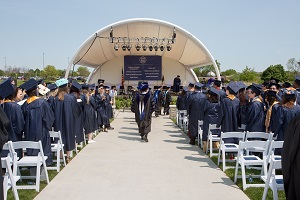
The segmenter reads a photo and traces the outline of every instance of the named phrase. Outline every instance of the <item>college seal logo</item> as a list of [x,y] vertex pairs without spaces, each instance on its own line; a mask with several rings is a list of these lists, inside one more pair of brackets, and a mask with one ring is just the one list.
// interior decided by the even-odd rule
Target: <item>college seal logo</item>
[[139,59],[139,61],[141,64],[145,64],[147,62],[147,58],[145,56],[141,56]]

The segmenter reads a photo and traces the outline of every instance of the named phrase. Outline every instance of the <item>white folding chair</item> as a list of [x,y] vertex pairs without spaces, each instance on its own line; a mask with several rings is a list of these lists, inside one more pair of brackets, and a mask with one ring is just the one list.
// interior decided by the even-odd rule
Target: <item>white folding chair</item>
[[178,122],[177,120],[177,125],[181,128],[183,128],[184,121],[183,123],[184,119],[184,116],[185,118],[187,114],[187,110],[178,110],[177,115],[179,116],[177,118]]
[[283,146],[284,141],[278,141],[272,140],[270,143],[269,148],[266,159],[265,172],[266,175],[267,173],[267,168],[269,163],[270,165],[271,160],[271,156],[276,160],[281,160],[281,155],[274,155],[275,149],[281,149]]
[[7,198],[7,191],[11,188],[12,188],[13,194],[15,199],[18,200],[19,198],[17,190],[16,183],[19,179],[20,181],[20,176],[17,176],[15,171],[13,174],[11,167],[12,165],[12,160],[10,156],[6,156],[8,157],[1,158],[2,169],[5,169],[5,173],[3,176],[3,188],[4,200],[8,199]]
[[268,171],[267,176],[262,176],[261,179],[265,182],[264,191],[263,195],[262,200],[265,200],[267,196],[268,190],[269,186],[270,187],[273,193],[273,199],[276,200],[278,199],[278,190],[284,190],[283,177],[282,175],[276,175],[275,171],[276,169],[280,169],[282,168],[281,163],[281,159],[276,158],[275,159],[274,154],[272,154],[271,159],[270,166]]
[[234,143],[227,143],[223,140],[232,138],[237,139],[240,141],[244,141],[245,136],[245,132],[221,132],[220,142],[220,146],[218,156],[218,166],[219,166],[221,154],[222,154],[222,159],[223,171],[227,170],[226,169],[226,162],[235,162],[235,160],[227,159],[226,158],[226,153],[238,153],[239,147],[240,146]]
[[202,120],[198,120],[198,146],[200,146],[200,148],[203,148],[203,144],[202,137],[203,130],[202,130],[201,126],[203,126],[203,121]]
[[[50,170],[57,170],[58,173],[60,170],[60,163],[63,162],[64,166],[66,166],[66,162],[64,154],[64,144],[62,143],[61,132],[59,131],[49,131],[50,137],[51,137],[57,140],[57,143],[52,143],[51,146],[51,152],[55,153],[57,158],[56,160],[53,160],[53,162],[56,162],[56,166],[52,167],[47,166],[47,169]],[[61,157],[62,154],[62,159]]]
[[[242,140],[239,144],[239,148],[238,153],[235,170],[234,183],[236,183],[237,179],[238,178],[242,178],[243,190],[244,190],[249,187],[264,187],[264,184],[247,184],[246,179],[250,176],[246,176],[246,166],[261,166],[261,171],[261,175],[256,175],[252,175],[253,178],[260,178],[262,174],[263,175],[265,175],[264,172],[265,161],[267,154],[266,152],[269,144],[269,140],[265,141],[250,141],[242,142]],[[248,149],[254,147],[260,148],[265,150],[263,152],[263,158],[253,155],[246,155],[244,154],[244,150]],[[238,174],[239,164],[241,167],[242,176],[238,176]]]
[[189,120],[187,116],[184,116],[183,119],[183,131],[186,132],[188,131],[188,128]]
[[[41,172],[40,168],[42,165],[44,170],[47,183],[48,184],[49,184],[49,180],[46,163],[47,156],[44,156],[43,150],[42,146],[41,141],[36,142],[30,141],[20,141],[18,142],[14,142],[10,143],[11,145],[12,150],[15,154],[15,150],[24,148],[27,149],[32,149],[39,150],[39,152],[37,156],[25,156],[18,160],[17,159],[18,176],[19,174],[21,179],[36,179],[36,184],[34,185],[18,185],[17,188],[20,189],[34,189],[38,192],[39,192],[40,186],[40,182]],[[20,166],[21,167],[36,167],[36,175],[34,176],[22,176],[19,171]]]
[[[213,150],[218,150],[218,148],[213,148],[212,145],[213,147],[213,142],[218,142],[220,141],[220,137],[218,135],[212,134],[212,131],[210,130],[214,130],[216,129],[221,130],[221,127],[217,128],[216,125],[217,124],[209,124],[209,128],[208,133],[206,147],[206,155],[208,152],[208,148],[210,152],[210,157],[212,157],[214,155],[218,155],[217,153],[213,153]],[[209,145],[209,149],[208,147]]]

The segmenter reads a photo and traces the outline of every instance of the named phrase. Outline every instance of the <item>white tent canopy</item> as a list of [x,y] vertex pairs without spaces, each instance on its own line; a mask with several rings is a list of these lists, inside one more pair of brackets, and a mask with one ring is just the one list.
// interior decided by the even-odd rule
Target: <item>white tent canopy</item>
[[[124,56],[129,55],[139,55],[143,56],[152,55],[157,55],[162,56],[163,73],[166,84],[172,84],[174,78],[178,73],[181,77],[184,86],[187,82],[196,82],[198,79],[192,69],[194,68],[212,64],[214,66],[217,78],[220,79],[220,74],[214,59],[204,44],[190,33],[178,26],[164,21],[153,19],[138,18],[121,21],[107,26],[101,29],[92,35],[82,44],[73,57],[70,62],[66,74],[66,78],[74,65],[80,65],[94,68],[93,72],[89,75],[88,83],[97,82],[98,77],[99,78],[107,79],[110,84],[116,85],[120,84]],[[131,50],[124,51],[120,48],[117,52],[114,48],[114,45],[109,38],[112,29],[114,37],[121,37],[119,43],[121,46],[123,37],[130,38],[171,38],[175,29],[176,33],[176,42],[172,44],[172,48],[169,52],[165,49],[162,51],[150,51],[136,50],[135,46],[137,42],[133,40]],[[136,85],[130,82],[124,83],[128,85]],[[141,40],[139,43],[143,43]]]

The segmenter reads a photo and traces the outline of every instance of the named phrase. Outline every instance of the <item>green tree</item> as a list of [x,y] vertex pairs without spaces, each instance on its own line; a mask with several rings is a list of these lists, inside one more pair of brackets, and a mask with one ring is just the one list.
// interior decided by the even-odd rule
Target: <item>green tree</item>
[[49,80],[55,80],[57,75],[58,75],[58,73],[55,67],[51,65],[47,65],[44,69],[44,70],[41,71],[41,75],[44,79]]
[[[207,65],[197,68],[195,68],[193,69],[197,77],[203,77],[207,76],[207,74],[211,71],[215,72],[215,69],[213,65]],[[220,72],[220,67],[221,65],[216,59],[215,61]]]
[[237,71],[233,69],[229,69],[221,73],[223,77],[224,76],[230,76],[238,74],[237,73]]
[[57,68],[57,73],[59,74],[56,74],[60,77],[64,77],[66,72],[66,70],[58,69]]
[[79,68],[78,66],[77,73],[80,75],[78,76],[82,76],[87,77],[90,73],[90,72],[87,67],[81,66]]
[[4,76],[4,71],[2,70],[0,70],[0,76]]
[[258,76],[257,72],[254,71],[254,68],[249,68],[247,65],[245,69],[244,69],[240,75],[240,79],[241,81],[250,82],[256,82],[258,81],[257,74]]
[[272,77],[276,78],[282,81],[286,80],[286,73],[283,66],[279,64],[277,65],[271,65],[264,71],[263,72],[261,75],[261,79],[265,81],[271,80],[269,79]]
[[292,59],[289,59],[287,63],[287,67],[288,71],[292,72],[294,75],[299,75],[300,71],[300,66],[299,62],[297,62],[295,58],[290,58]]

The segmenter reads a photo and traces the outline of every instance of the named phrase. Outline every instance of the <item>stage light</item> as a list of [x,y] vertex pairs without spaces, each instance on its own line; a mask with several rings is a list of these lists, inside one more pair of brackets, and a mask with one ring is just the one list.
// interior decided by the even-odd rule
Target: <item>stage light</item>
[[171,40],[173,44],[175,43],[176,35],[175,26],[173,30],[172,40]]
[[167,47],[167,51],[170,51],[172,49],[172,45],[171,44],[167,44],[166,49]]
[[113,42],[113,30],[111,26],[110,36],[111,42],[112,44]]
[[121,48],[122,48],[123,51],[126,51],[127,45],[126,44],[122,44]]
[[162,43],[159,48],[160,48],[161,51],[163,51],[165,47]]
[[139,43],[135,45],[136,50],[139,51],[140,51],[141,47],[141,45]]
[[143,44],[142,47],[143,51],[146,51],[147,49],[147,48],[146,44]]
[[114,47],[115,51],[118,51],[119,47],[117,43],[113,45],[115,46]]
[[151,52],[153,49],[153,45],[151,44],[150,43],[148,47]]
[[158,44],[155,44],[154,46],[154,50],[157,51],[158,51],[159,47]]
[[132,47],[132,45],[130,44],[127,45],[127,50],[130,51]]

